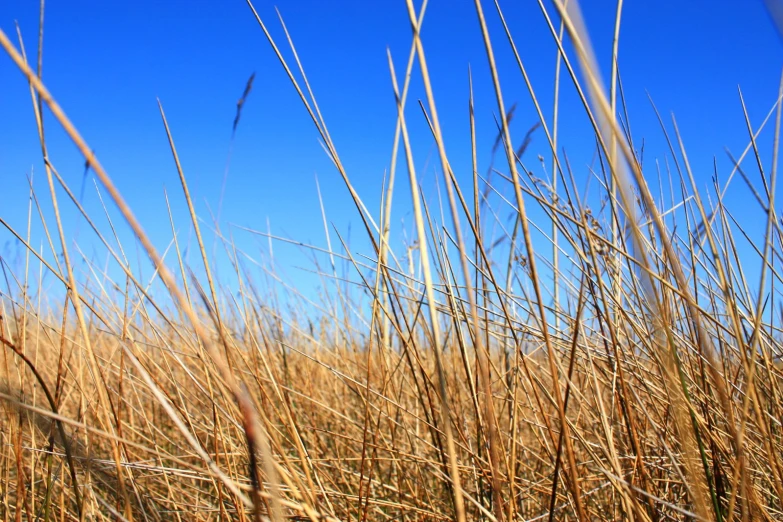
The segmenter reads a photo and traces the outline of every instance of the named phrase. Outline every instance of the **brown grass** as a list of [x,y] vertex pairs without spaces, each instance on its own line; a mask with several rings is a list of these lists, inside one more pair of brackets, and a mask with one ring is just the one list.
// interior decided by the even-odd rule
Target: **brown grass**
[[[101,165],[29,64],[20,35],[17,47],[1,32],[0,43],[29,81],[55,222],[41,221],[54,264],[31,246],[31,222],[44,197],[31,189],[27,233],[0,221],[27,249],[24,268],[15,271],[1,258],[6,285],[0,294],[0,511],[3,520],[493,520],[779,520],[783,515],[781,324],[777,311],[781,230],[774,203],[777,170],[756,162],[765,186],[755,194],[767,219],[763,238],[755,244],[721,199],[728,184],[709,195],[698,192],[675,121],[668,139],[676,165],[664,174],[671,193],[654,197],[635,150],[615,114],[624,108],[614,63],[607,95],[575,0],[542,10],[560,50],[566,37],[575,51],[557,57],[556,94],[567,79],[576,89],[593,124],[600,169],[594,174],[606,206],[592,210],[581,200],[566,155],[557,152],[558,120],[545,117],[504,20],[505,35],[529,90],[551,153],[551,179],[536,178],[521,161],[528,141],[516,149],[507,118],[500,118],[498,140],[507,160],[491,185],[479,175],[472,101],[473,185],[462,188],[453,174],[418,31],[427,3],[418,12],[408,0],[413,42],[402,83],[388,55],[398,120],[383,206],[374,218],[350,183],[290,38],[291,67],[250,3],[250,7],[299,95],[355,204],[373,249],[366,258],[355,258],[340,237],[341,248],[298,245],[313,254],[315,270],[334,283],[315,318],[305,296],[285,284],[258,285],[256,277],[279,278],[272,263],[247,268],[252,259],[215,225],[215,232],[236,275],[237,287],[227,288],[214,276],[163,107],[161,113],[200,249],[205,280],[196,279],[183,260],[171,213],[172,244],[160,255]],[[43,121],[47,109],[76,144],[158,270],[144,282],[126,259],[109,219],[101,230],[96,217],[84,215],[124,276],[114,281],[67,241],[59,215],[56,183],[65,188],[71,203],[83,211],[48,156]],[[419,64],[427,101],[422,105],[438,151],[446,204],[436,209],[420,195],[406,117],[408,83],[415,63]],[[417,242],[400,258],[391,250],[390,219],[399,149],[409,178]],[[494,84],[498,115],[507,111],[481,2],[475,2]],[[526,207],[538,206],[549,217],[551,252],[535,251],[533,234],[546,228],[527,219]],[[37,293],[44,270],[52,273],[67,290],[59,306]],[[757,129],[748,121],[749,142],[731,177],[748,154],[761,158],[755,139],[770,117]],[[773,158],[776,166],[782,106],[775,104]],[[742,267],[762,261],[761,277],[751,280]],[[362,290],[370,300],[353,300],[345,289],[349,284]],[[315,254],[329,255],[332,270],[322,270]],[[78,255],[90,273],[83,277],[73,269]],[[148,291],[159,280],[169,292],[165,297]],[[511,209],[516,217],[509,226],[497,217]],[[500,241],[484,232],[492,226],[502,231]],[[623,3],[618,4],[614,56]],[[350,268],[338,274],[335,258]]]

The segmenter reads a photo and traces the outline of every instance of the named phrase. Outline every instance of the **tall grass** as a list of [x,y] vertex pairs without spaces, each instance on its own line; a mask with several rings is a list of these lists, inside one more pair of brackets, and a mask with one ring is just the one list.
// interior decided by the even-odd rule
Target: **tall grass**
[[[4,520],[566,520],[776,520],[783,519],[782,358],[779,301],[781,225],[774,205],[781,113],[779,102],[758,129],[747,118],[749,143],[733,169],[748,183],[766,220],[762,240],[755,240],[724,202],[725,185],[700,193],[675,121],[672,136],[660,120],[675,165],[662,174],[645,172],[629,131],[615,60],[607,93],[575,0],[541,8],[558,48],[554,118],[546,118],[499,6],[504,34],[490,35],[481,1],[475,1],[499,115],[509,114],[494,56],[495,39],[510,45],[538,115],[551,160],[551,179],[536,177],[522,161],[530,140],[512,137],[508,117],[499,118],[498,142],[507,162],[493,170],[493,184],[480,175],[471,95],[472,184],[460,186],[448,158],[420,31],[426,7],[407,2],[412,38],[404,75],[389,53],[391,82],[398,115],[392,161],[378,214],[369,211],[352,185],[286,28],[289,63],[249,0],[248,5],[306,109],[355,204],[372,250],[359,259],[346,245],[298,246],[313,253],[314,270],[335,284],[320,304],[281,281],[273,263],[255,263],[216,222],[214,231],[233,270],[231,289],[215,275],[164,110],[160,111],[200,252],[202,279],[184,261],[176,231],[183,218],[169,213],[173,242],[160,255],[90,148],[41,81],[41,54],[32,66],[19,33],[17,45],[0,32],[0,43],[28,81],[46,172],[48,195],[31,190],[26,230],[15,230],[0,216],[0,221],[26,249],[24,267],[16,269],[2,259],[5,287],[0,293],[0,512]],[[109,215],[88,216],[49,158],[43,117],[48,111],[73,141],[157,269],[148,281],[132,268]],[[591,208],[582,198],[566,155],[558,150],[558,96],[562,81],[572,83],[594,128],[584,139],[596,143],[601,209]],[[409,81],[417,63],[427,100],[422,105],[437,151],[445,198],[435,207],[421,195],[406,112]],[[122,275],[114,279],[66,238],[59,208],[75,204]],[[416,241],[405,253],[393,251],[389,225],[399,169],[407,172]],[[40,282],[46,271],[67,289],[58,305],[51,305]],[[33,216],[40,218],[50,256],[32,246]],[[756,139],[774,112],[772,151],[760,151]],[[762,185],[755,188],[741,166],[746,157],[755,159]],[[661,175],[671,190],[656,196],[647,183]],[[616,58],[623,2],[617,3],[613,54]],[[537,206],[550,221],[533,223],[526,211]],[[55,221],[46,221],[40,206],[51,204]],[[535,229],[550,239],[545,250],[534,238]],[[280,281],[274,286],[259,285],[259,275]],[[760,276],[749,276],[747,267],[761,263]],[[148,290],[162,282],[169,297]],[[761,158],[772,153],[772,168],[766,169]],[[510,225],[497,216],[511,210]],[[88,274],[74,270],[77,258]],[[368,299],[344,289],[359,288]]]

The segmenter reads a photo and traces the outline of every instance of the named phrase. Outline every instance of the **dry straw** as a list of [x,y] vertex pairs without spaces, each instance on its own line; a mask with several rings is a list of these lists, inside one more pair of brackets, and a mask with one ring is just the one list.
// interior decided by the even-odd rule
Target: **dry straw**
[[[294,43],[280,17],[288,50],[280,47],[249,0],[250,9],[310,117],[361,218],[372,251],[357,258],[342,239],[333,245],[322,200],[327,249],[240,227],[210,229],[234,272],[232,289],[216,275],[173,138],[161,103],[160,112],[200,253],[199,279],[183,259],[176,217],[169,208],[172,241],[161,256],[96,157],[42,82],[43,1],[36,67],[29,64],[20,33],[18,46],[0,31],[0,44],[28,82],[45,169],[49,203],[31,185],[26,231],[17,231],[1,216],[0,223],[27,249],[23,269],[0,258],[6,285],[0,292],[0,515],[5,520],[489,520],[716,520],[776,520],[783,517],[781,325],[779,312],[781,229],[774,202],[781,117],[779,102],[756,129],[745,110],[749,143],[724,183],[709,193],[699,190],[677,124],[659,119],[670,153],[663,171],[650,171],[634,147],[618,69],[623,0],[617,3],[608,91],[575,0],[539,6],[557,49],[552,118],[533,87],[509,24],[497,2],[493,3],[504,32],[491,35],[482,1],[474,2],[493,86],[504,165],[480,175],[471,75],[469,109],[472,166],[470,189],[458,182],[443,135],[422,30],[427,5],[406,1],[412,41],[402,77],[389,51],[390,101],[398,110],[392,157],[377,217],[364,204],[339,156]],[[110,216],[89,216],[49,157],[44,122],[49,113],[72,140],[145,251],[156,270],[147,281],[131,267]],[[592,200],[605,203],[594,209],[580,193],[567,155],[558,150],[560,95],[567,88],[575,91],[594,130],[583,139],[596,144]],[[296,245],[309,255],[326,291],[322,302],[315,302],[283,280],[272,257],[260,261],[238,247],[232,235],[247,232]],[[435,206],[421,191],[407,95],[416,70],[425,94],[419,107],[438,153],[438,186],[447,196]],[[511,50],[538,120],[521,142],[515,141],[495,54],[500,37]],[[58,185],[88,223],[120,275],[117,280],[68,240],[61,219]],[[766,222],[760,242],[723,202],[736,172],[747,183]],[[393,250],[392,202],[411,197],[414,239],[405,252]],[[546,136],[542,175],[532,174],[524,157],[534,131]],[[771,169],[757,139],[774,113]],[[51,273],[66,292],[42,295],[44,273]],[[762,186],[752,184],[744,159],[754,160]],[[46,241],[30,237],[36,215]],[[407,192],[397,187],[399,169],[407,170]],[[530,207],[550,220],[545,224],[528,219]],[[48,222],[41,207],[50,203],[55,218]],[[761,262],[760,276],[752,278],[747,268]]]

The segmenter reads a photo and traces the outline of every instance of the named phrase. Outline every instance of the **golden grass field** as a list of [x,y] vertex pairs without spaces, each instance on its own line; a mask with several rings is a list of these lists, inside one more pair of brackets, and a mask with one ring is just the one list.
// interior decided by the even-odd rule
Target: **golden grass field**
[[[168,138],[191,213],[171,216],[173,244],[163,260],[91,149],[55,101],[12,35],[0,34],[0,43],[29,83],[50,189],[32,197],[29,222],[39,216],[38,205],[55,208],[55,220],[43,221],[45,256],[30,245],[29,230],[10,230],[27,249],[22,270],[6,270],[0,306],[0,514],[3,520],[289,520],[402,521],[783,520],[783,475],[781,329],[779,312],[781,224],[774,207],[776,169],[763,173],[757,202],[766,217],[763,238],[740,250],[744,226],[718,196],[700,192],[686,160],[664,174],[674,205],[666,204],[649,188],[659,173],[643,172],[635,149],[615,115],[623,108],[613,66],[611,88],[603,88],[575,0],[562,13],[561,33],[575,50],[557,61],[562,80],[578,84],[602,161],[594,187],[608,204],[593,210],[582,201],[566,158],[552,154],[552,178],[538,179],[522,166],[520,140],[501,117],[494,187],[479,182],[461,186],[452,175],[426,67],[420,69],[444,189],[440,203],[421,198],[404,109],[412,65],[427,60],[412,4],[408,2],[413,31],[406,74],[393,80],[399,111],[394,151],[383,207],[370,217],[352,186],[298,61],[282,58],[291,42],[275,42],[257,19],[300,95],[339,174],[350,190],[373,250],[358,258],[343,245],[331,244],[328,254],[350,268],[343,273],[314,267],[336,282],[347,278],[368,297],[358,303],[336,283],[316,319],[306,312],[306,298],[289,286],[273,294],[262,289],[230,237],[217,239],[235,273],[236,287],[229,288],[215,277],[171,132]],[[85,216],[123,274],[113,280],[89,260],[90,278],[74,270],[82,255],[66,238],[57,208],[79,203],[54,187],[67,187],[48,156],[42,114],[50,125],[60,125],[79,149],[157,270],[142,280],[116,242],[110,215]],[[406,251],[393,251],[390,235],[391,187],[396,173],[397,189],[412,199],[416,242]],[[518,215],[500,235],[506,246],[502,257],[485,231],[500,209],[477,203],[483,190],[506,194],[503,211]],[[191,277],[173,230],[194,227],[203,277]],[[778,104],[763,125],[775,135],[773,150],[759,150],[751,135],[740,159],[777,155],[782,109]],[[32,291],[45,270],[67,289],[56,303]],[[489,64],[495,74],[491,36],[477,1]],[[539,205],[550,219],[545,224],[528,221],[526,206]],[[497,114],[508,113],[499,78],[494,74]],[[534,249],[533,227],[551,238],[545,252]],[[556,151],[556,125],[541,123],[550,149]],[[673,152],[688,158],[678,134],[668,135]],[[745,263],[763,267],[759,276],[746,278]],[[148,292],[152,283],[165,285],[169,295]],[[265,266],[260,277],[277,277],[273,266]]]

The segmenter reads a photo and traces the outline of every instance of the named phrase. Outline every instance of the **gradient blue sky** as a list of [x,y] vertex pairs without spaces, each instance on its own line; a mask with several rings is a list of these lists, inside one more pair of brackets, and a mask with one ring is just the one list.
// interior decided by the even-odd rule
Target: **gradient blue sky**
[[[156,104],[158,97],[165,108],[199,214],[209,221],[209,208],[216,212],[237,101],[251,72],[257,75],[237,133],[221,221],[265,230],[268,218],[273,232],[324,246],[325,242],[314,178],[318,173],[329,218],[339,230],[361,237],[360,222],[340,178],[318,143],[316,131],[244,1],[77,1],[47,3],[44,48],[44,82],[96,153],[160,249],[171,239],[162,188],[167,187],[184,242],[187,238],[187,212]],[[699,182],[708,185],[715,155],[724,178],[730,169],[724,146],[738,156],[748,141],[737,89],[740,85],[752,120],[757,126],[774,102],[783,63],[783,47],[761,1],[625,1],[620,50],[620,65],[636,144],[645,139],[648,172],[668,152],[646,95],[648,91],[665,117],[674,111]],[[388,168],[396,114],[385,53],[389,47],[401,75],[410,45],[411,33],[404,1],[305,1],[278,2],[338,149],[358,192],[377,217],[384,171]],[[461,180],[469,183],[468,65],[473,69],[481,172],[486,172],[495,135],[496,106],[473,2],[466,0],[431,0],[422,30],[447,148]],[[0,216],[24,231],[28,198],[26,175],[34,170],[36,188],[46,209],[49,205],[28,86],[5,54],[0,60]],[[550,114],[556,48],[535,1],[500,1],[548,118]],[[537,119],[492,4],[485,2],[507,103],[520,102],[512,128],[515,143]],[[561,110],[561,141],[583,183],[594,143],[573,89],[565,80]],[[433,144],[415,102],[425,96],[417,79],[408,98],[413,144],[425,191],[435,199]],[[36,1],[15,1],[0,4],[0,28],[16,42],[14,21],[18,21],[29,55],[35,54],[39,13]],[[615,1],[583,1],[586,20],[604,71],[608,75]],[[52,161],[75,191],[81,187],[84,162],[50,116],[46,122]],[[402,169],[395,198],[395,233],[401,236],[401,219],[409,226],[409,187]],[[285,45],[273,3],[259,0],[255,6],[275,36]],[[63,216],[70,234],[90,235],[69,205]],[[536,134],[527,159],[532,169],[539,167],[532,154],[548,154],[543,134]],[[96,217],[101,210],[90,180],[84,195],[84,204]],[[16,249],[5,231],[0,231],[0,253],[12,259]],[[280,246],[280,259],[301,266],[302,258]],[[729,202],[739,206],[747,195],[738,182]],[[254,249],[255,239],[245,236],[238,239],[245,248]],[[370,253],[367,243],[357,239],[355,250]],[[43,237],[35,226],[33,243],[38,245]],[[764,161],[769,166],[772,151],[766,147]],[[770,143],[771,133],[764,134],[762,145]],[[758,179],[752,163],[745,166]],[[313,281],[293,270],[305,282]]]

